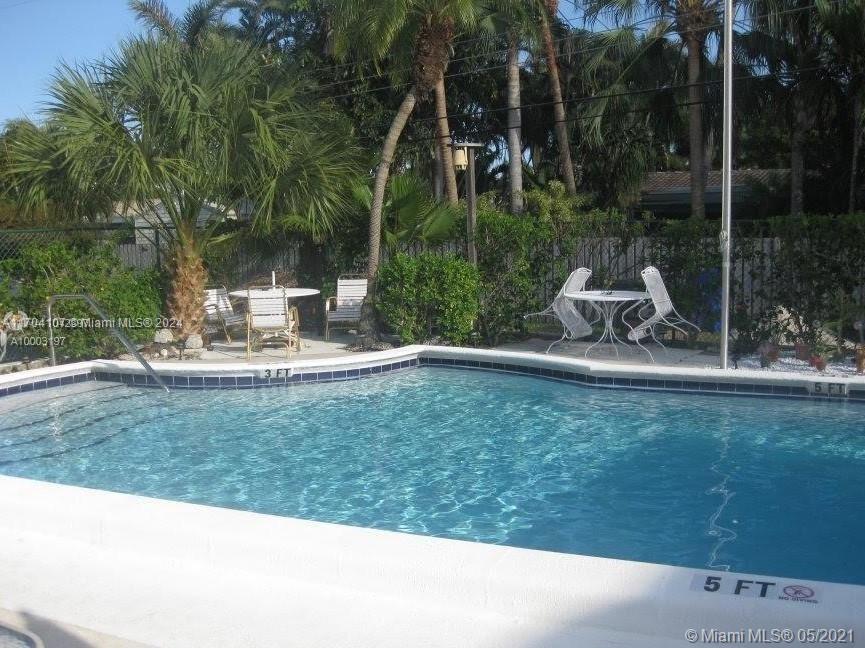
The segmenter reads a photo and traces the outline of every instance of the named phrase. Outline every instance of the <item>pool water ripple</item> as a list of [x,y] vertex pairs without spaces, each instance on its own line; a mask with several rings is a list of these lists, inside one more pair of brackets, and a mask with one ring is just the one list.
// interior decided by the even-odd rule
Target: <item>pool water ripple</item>
[[862,405],[593,389],[522,376],[456,369],[425,368],[356,381],[254,390],[161,391],[123,386],[59,395],[64,389],[42,391],[38,405],[18,395],[0,402],[0,473],[130,493],[303,518],[460,539],[617,558],[865,584],[865,564],[859,547],[865,526],[865,437]]

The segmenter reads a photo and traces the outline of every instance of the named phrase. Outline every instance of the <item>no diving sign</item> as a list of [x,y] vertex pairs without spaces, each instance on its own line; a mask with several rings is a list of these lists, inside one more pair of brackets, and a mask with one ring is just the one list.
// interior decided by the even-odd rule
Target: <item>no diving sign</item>
[[752,598],[789,601],[801,603],[819,604],[819,597],[817,589],[812,585],[772,579],[759,579],[759,577],[742,577],[735,575],[726,575],[720,576],[715,574],[695,573],[692,578],[690,590],[718,594]]

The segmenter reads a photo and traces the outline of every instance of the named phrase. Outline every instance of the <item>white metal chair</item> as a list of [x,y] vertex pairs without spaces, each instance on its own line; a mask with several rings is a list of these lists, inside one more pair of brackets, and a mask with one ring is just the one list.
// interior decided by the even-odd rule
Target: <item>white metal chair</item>
[[325,340],[329,340],[329,332],[331,328],[346,328],[350,324],[356,324],[360,322],[362,306],[368,290],[368,280],[364,278],[347,276],[339,276],[337,283],[337,295],[327,298],[325,302],[325,315],[326,319]]
[[224,334],[227,342],[231,343],[230,328],[239,326],[245,323],[247,317],[241,313],[235,313],[226,288],[223,285],[205,290],[204,308],[205,312],[205,332],[209,334],[217,333],[221,330]]
[[[623,320],[630,310],[638,308],[636,313],[641,322],[633,327],[628,324],[631,329],[627,335],[628,339],[638,343],[643,338],[649,336],[662,347],[664,346],[658,339],[655,333],[655,328],[659,325],[665,325],[687,335],[688,333],[681,326],[688,326],[700,333],[700,328],[683,317],[676,311],[659,271],[653,265],[642,270],[641,275],[651,298],[651,303],[645,304],[636,304],[623,313]],[[650,316],[646,310],[650,306],[654,308],[654,312]]]
[[550,306],[543,311],[525,315],[524,319],[539,316],[548,316],[557,318],[563,326],[563,334],[561,338],[550,344],[546,351],[547,354],[553,346],[567,340],[576,340],[592,334],[592,324],[585,319],[574,304],[573,300],[566,298],[564,294],[579,292],[583,290],[592,273],[590,269],[581,267],[571,273],[557,294]]
[[[289,307],[284,287],[280,286],[248,287],[247,338],[247,360],[250,360],[253,347],[257,344],[277,344],[285,346],[287,359],[291,357],[291,351],[300,351],[299,319],[296,307]],[[253,295],[253,292],[264,292],[266,296]]]

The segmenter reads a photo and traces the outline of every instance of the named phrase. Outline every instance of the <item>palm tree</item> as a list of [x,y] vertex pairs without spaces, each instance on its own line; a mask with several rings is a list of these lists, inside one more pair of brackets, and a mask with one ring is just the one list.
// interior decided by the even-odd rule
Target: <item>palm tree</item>
[[796,216],[804,213],[805,150],[806,137],[815,113],[812,106],[820,96],[820,75],[813,70],[823,67],[823,37],[815,14],[806,0],[753,0],[750,6],[756,29],[739,39],[747,55],[758,68],[764,68],[777,77],[780,92],[785,98],[789,107],[790,141],[790,214]]
[[[264,63],[257,48],[209,34],[194,46],[174,37],[136,38],[124,43],[116,56],[80,69],[62,68],[53,86],[44,126],[24,130],[11,144],[7,178],[22,209],[36,210],[57,197],[58,187],[69,196],[83,196],[68,217],[94,216],[92,194],[101,198],[103,216],[106,202],[122,206],[124,212],[135,212],[161,230],[171,243],[171,283],[167,302],[168,314],[179,322],[180,336],[200,332],[203,318],[203,289],[208,278],[202,255],[218,224],[226,217],[250,212],[254,228],[266,231],[272,228],[294,228],[318,236],[326,235],[351,202],[350,187],[358,178],[359,166],[347,127],[326,107],[304,96],[276,69]],[[74,207],[77,202],[67,197],[66,202]]]
[[654,18],[656,22],[650,29],[656,33],[664,32],[677,34],[687,53],[689,164],[691,192],[691,216],[702,219],[705,215],[705,182],[706,178],[702,106],[704,93],[701,83],[707,38],[719,25],[722,2],[718,0],[596,0],[593,9],[596,14],[606,9],[613,9],[619,18],[631,19],[641,13]]
[[849,182],[848,208],[849,214],[856,210],[857,184],[859,168],[858,164],[865,132],[865,0],[849,0],[843,3],[826,0],[818,0],[817,5],[818,15],[823,28],[829,38],[829,44],[834,64],[846,85],[852,120],[850,173]]
[[519,58],[521,49],[524,43],[536,34],[538,22],[537,5],[516,0],[499,0],[494,6],[492,17],[495,29],[503,35],[506,43],[506,58],[505,62],[506,78],[507,133],[506,137],[508,152],[508,189],[511,213],[518,214],[523,212],[524,205],[523,190],[523,164],[521,94],[520,65]]
[[[574,83],[578,83],[578,93],[596,98],[577,107],[580,158],[584,160],[582,176],[586,185],[593,187],[601,204],[623,208],[633,205],[639,198],[640,188],[648,171],[662,169],[669,165],[670,144],[677,141],[684,128],[681,111],[677,104],[675,87],[681,85],[681,52],[665,36],[663,26],[657,26],[643,33],[630,28],[601,33],[581,32],[575,40],[575,45],[592,54],[581,60]],[[654,93],[634,92],[647,87],[658,88]]]
[[161,0],[129,0],[129,6],[138,19],[142,22],[153,32],[164,37],[176,39],[191,48],[197,47],[203,43],[209,32],[220,25],[220,21],[224,0],[199,0],[191,4],[186,10],[181,18],[176,18]]
[[[470,28],[476,23],[478,6],[474,0],[404,0],[400,2],[367,2],[363,0],[332,0],[328,7],[334,26],[334,52],[343,57],[352,52],[381,61],[400,61],[400,56],[411,57],[411,84],[393,118],[382,146],[379,163],[376,170],[370,210],[368,276],[371,282],[375,279],[380,259],[382,215],[386,188],[398,141],[419,99],[424,99],[438,87],[443,92],[443,78],[455,34]],[[444,161],[452,160],[451,150],[446,149],[450,136],[440,112],[437,121],[439,147]]]
[[[424,181],[418,176],[412,173],[403,173],[390,181],[385,204],[383,222],[383,232],[385,244],[389,249],[394,250],[416,243],[431,244],[445,241],[452,237],[459,214],[459,209],[435,199]],[[367,210],[371,206],[372,193],[367,184],[360,184],[354,190],[355,200]]]
[[[423,34],[418,37],[418,43],[447,43],[444,61],[436,61],[437,54],[432,50],[433,60],[422,65],[441,68],[440,73],[433,86],[435,112],[436,116],[436,137],[438,148],[438,158],[441,163],[442,175],[445,192],[448,202],[452,205],[456,205],[459,200],[448,116],[446,87],[444,77],[454,37],[454,21],[449,15],[440,20],[431,20],[420,28]],[[418,53],[423,56],[423,52]]]
[[551,94],[554,122],[554,130],[558,147],[560,172],[569,195],[576,196],[577,192],[574,170],[570,149],[570,142],[567,126],[567,122],[562,93],[562,87],[560,79],[556,47],[553,38],[551,24],[556,23],[558,12],[558,0],[543,0],[540,9],[539,25]]

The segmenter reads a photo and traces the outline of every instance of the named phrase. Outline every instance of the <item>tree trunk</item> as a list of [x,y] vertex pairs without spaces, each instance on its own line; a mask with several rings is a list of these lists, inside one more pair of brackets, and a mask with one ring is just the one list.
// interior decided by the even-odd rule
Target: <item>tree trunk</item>
[[508,132],[507,136],[509,159],[508,165],[510,201],[511,213],[520,214],[523,210],[521,123],[519,60],[519,43],[518,36],[514,33],[510,33],[507,55],[507,96],[508,118],[507,122]]
[[701,41],[694,35],[687,37],[686,42],[687,47],[689,120],[689,163],[691,198],[691,217],[701,219],[705,217],[705,175],[703,170],[704,154],[702,115],[702,107],[703,93],[700,85],[702,48]]
[[545,178],[541,171],[542,167],[544,163],[542,146],[537,143],[532,143],[530,146],[530,152],[533,169],[540,183],[545,185]]
[[416,88],[412,87],[405,96],[391,124],[383,144],[380,162],[376,170],[370,214],[369,233],[369,255],[367,269],[367,276],[369,283],[368,297],[363,302],[359,332],[362,338],[368,340],[377,336],[377,330],[374,303],[375,293],[375,281],[380,259],[382,220],[382,214],[386,187],[397,144],[416,103]]
[[200,254],[194,245],[181,241],[176,244],[171,262],[172,275],[167,303],[169,317],[177,322],[178,334],[184,340],[191,334],[203,334],[204,310],[204,292],[207,281],[207,272]]
[[386,187],[397,144],[407,122],[416,104],[416,91],[413,86],[405,96],[390,126],[382,147],[381,159],[376,171],[370,214],[369,235],[369,256],[367,270],[367,276],[370,282],[374,281],[378,269],[381,243],[381,230],[382,214]]
[[[556,52],[552,37],[548,15],[543,15],[541,19],[541,29],[548,70],[548,74],[553,104],[554,126],[559,154],[559,162],[560,172],[569,195],[575,196],[577,192],[574,171],[570,151],[570,145],[559,75]],[[548,10],[551,16],[556,16],[552,6],[548,6]]]
[[804,212],[804,178],[805,174],[804,151],[804,142],[807,125],[807,115],[803,98],[798,88],[793,91],[793,120],[791,136],[791,166],[790,189],[790,213],[794,216],[801,216]]
[[857,93],[854,100],[853,111],[853,141],[851,165],[850,178],[848,210],[851,214],[855,212],[856,208],[858,165],[858,159],[860,154],[862,139],[863,121],[865,121],[865,115],[863,115],[862,98],[861,94]]
[[459,200],[455,170],[453,159],[453,152],[448,119],[445,83],[443,73],[438,79],[434,87],[437,139],[441,159],[445,192],[448,202],[453,205],[457,204]]
[[433,149],[433,193],[436,200],[442,200],[444,195],[443,177],[443,173],[441,151],[437,144],[434,144]]

